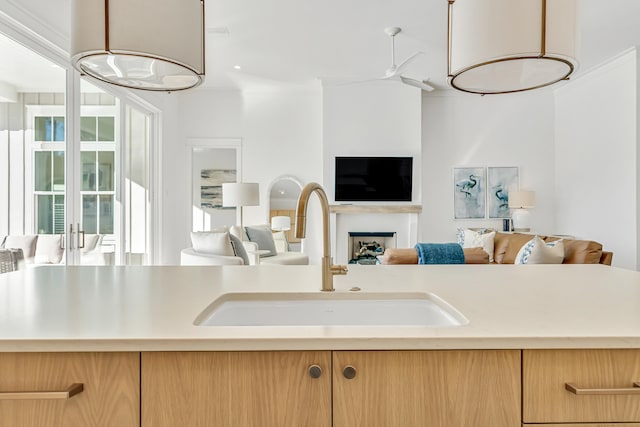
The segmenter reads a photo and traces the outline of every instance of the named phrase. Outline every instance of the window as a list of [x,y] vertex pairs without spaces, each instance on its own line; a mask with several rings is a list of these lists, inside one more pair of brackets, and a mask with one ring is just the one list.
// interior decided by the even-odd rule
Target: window
[[82,204],[82,221],[84,232],[92,234],[113,234],[114,230],[115,158],[114,151],[83,151],[81,152],[82,178],[81,184]]
[[33,139],[37,142],[63,142],[65,139],[65,124],[64,117],[57,116],[45,117],[40,116],[35,118],[34,128],[35,134]]
[[34,188],[36,223],[36,229],[39,234],[57,234],[64,233],[65,228],[64,223],[64,186],[65,158],[64,151],[56,150],[43,150],[34,152]]

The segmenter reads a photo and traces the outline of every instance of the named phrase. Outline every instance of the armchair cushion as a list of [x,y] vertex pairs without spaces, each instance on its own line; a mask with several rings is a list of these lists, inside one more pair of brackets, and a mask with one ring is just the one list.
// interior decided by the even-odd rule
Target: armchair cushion
[[233,248],[235,256],[241,257],[243,260],[245,265],[250,265],[250,262],[248,254],[243,243],[237,236],[231,234],[229,235],[231,243]]
[[63,256],[64,250],[62,247],[62,236],[58,234],[40,234],[38,236],[34,259],[34,264],[57,264],[61,262]]
[[270,252],[263,254],[259,255],[262,257],[266,257],[275,256],[277,252],[271,229],[267,224],[262,226],[249,226],[245,227],[246,232],[248,237],[250,241],[257,243],[260,250],[267,250]]
[[230,239],[229,232],[192,232],[191,235],[192,247],[195,252],[226,256],[236,256]]
[[33,262],[35,254],[38,235],[8,235],[5,239],[4,244],[4,248],[11,249],[22,249],[24,256],[25,260],[29,263]]

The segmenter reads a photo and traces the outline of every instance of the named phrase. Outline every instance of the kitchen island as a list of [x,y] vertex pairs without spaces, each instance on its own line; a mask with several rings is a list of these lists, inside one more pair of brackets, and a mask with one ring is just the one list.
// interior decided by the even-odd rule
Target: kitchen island
[[[640,273],[599,265],[493,265],[353,266],[347,275],[334,278],[336,293],[370,293],[429,292],[446,301],[469,320],[461,326],[195,326],[196,317],[220,296],[231,293],[320,293],[320,268],[316,266],[126,267],[41,267],[0,275],[0,370],[0,424],[26,426],[346,426],[384,426],[501,427],[539,424],[581,426],[640,426],[640,364]],[[55,389],[42,402],[25,390]],[[48,401],[53,395],[71,398],[63,403]]]
[[52,351],[261,350],[484,349],[561,348],[640,348],[640,273],[601,265],[542,265],[530,266],[492,265],[464,266],[437,265],[433,266],[351,266],[348,275],[335,278],[336,293],[347,292],[353,287],[360,287],[362,292],[431,292],[455,307],[470,321],[467,325],[442,328],[410,326],[339,326],[211,327],[194,325],[195,318],[214,300],[225,293],[252,292],[320,292],[320,270],[319,266],[121,267],[38,267],[0,276],[0,351]]

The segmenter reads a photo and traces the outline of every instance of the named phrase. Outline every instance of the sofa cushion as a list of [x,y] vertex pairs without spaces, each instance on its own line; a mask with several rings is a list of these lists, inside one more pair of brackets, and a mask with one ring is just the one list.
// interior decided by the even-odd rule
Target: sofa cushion
[[560,264],[563,262],[565,253],[563,240],[558,240],[551,242],[544,242],[539,236],[535,236],[520,249],[515,259],[514,264]]
[[477,231],[469,229],[460,229],[459,227],[457,234],[458,242],[463,248],[475,248],[480,247],[489,255],[489,262],[494,262],[494,245],[495,231],[487,229]]
[[599,242],[584,240],[563,240],[565,249],[565,258],[563,263],[568,264],[599,264],[602,254],[602,246]]
[[[531,234],[513,233],[505,233],[497,232],[494,239],[494,261],[499,264],[513,264],[520,249],[533,238]],[[539,237],[544,238],[544,235]]]
[[233,250],[235,255],[242,258],[245,265],[249,265],[250,263],[249,257],[247,252],[241,240],[236,236],[232,234],[229,234],[230,239]]
[[253,242],[257,243],[260,250],[265,250],[270,252],[260,254],[260,257],[268,257],[277,255],[275,244],[270,226],[266,225],[258,225],[256,226],[249,226],[245,227],[245,229],[248,239]]
[[481,247],[477,247],[473,248],[463,248],[465,259],[465,264],[486,264],[490,263],[489,254]]
[[37,243],[35,251],[34,260],[34,264],[57,264],[61,262],[63,256],[64,250],[62,247],[62,236],[58,234],[40,234],[37,239]]
[[38,235],[8,235],[5,239],[4,248],[11,249],[22,249],[25,260],[29,263],[32,262],[35,255],[36,245]]
[[235,253],[233,249],[229,235],[229,232],[192,232],[191,235],[192,246],[195,252],[199,252],[217,255],[230,256],[235,256]]
[[418,256],[417,252],[415,248],[387,248],[384,253],[384,254],[378,257],[382,264],[418,264]]

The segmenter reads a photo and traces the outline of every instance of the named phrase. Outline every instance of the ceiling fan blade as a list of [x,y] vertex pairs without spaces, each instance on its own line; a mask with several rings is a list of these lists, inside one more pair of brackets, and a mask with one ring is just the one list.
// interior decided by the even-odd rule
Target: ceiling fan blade
[[406,59],[396,66],[394,70],[396,74],[401,73],[404,68],[419,55],[423,53],[424,52],[418,51],[416,52],[415,52]]
[[400,76],[400,80],[404,83],[408,85],[416,87],[422,89],[422,90],[430,92],[434,90],[434,87],[430,85],[425,81],[418,81],[418,80],[402,76]]

